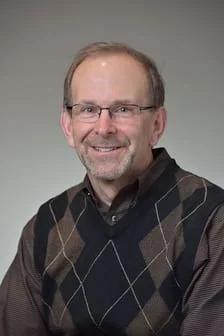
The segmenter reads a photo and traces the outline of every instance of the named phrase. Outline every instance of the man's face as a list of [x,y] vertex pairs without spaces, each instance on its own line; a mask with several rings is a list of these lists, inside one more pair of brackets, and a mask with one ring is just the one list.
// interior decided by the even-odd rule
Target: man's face
[[[111,180],[116,180],[120,178],[130,179],[131,180],[143,172],[152,160],[152,154],[151,150],[158,140],[163,130],[165,123],[165,115],[164,109],[157,109],[156,111],[146,110],[124,121],[111,119],[107,110],[103,110],[98,120],[94,123],[82,122],[70,117],[68,113],[64,112],[62,116],[62,126],[70,145],[74,147],[81,161],[86,168],[90,179]],[[141,64],[128,55],[118,54],[112,55],[102,55],[88,58],[81,63],[75,71],[71,84],[73,103],[89,103],[98,105],[102,107],[108,107],[119,102],[135,104],[142,106],[151,105],[148,82],[145,72]]]

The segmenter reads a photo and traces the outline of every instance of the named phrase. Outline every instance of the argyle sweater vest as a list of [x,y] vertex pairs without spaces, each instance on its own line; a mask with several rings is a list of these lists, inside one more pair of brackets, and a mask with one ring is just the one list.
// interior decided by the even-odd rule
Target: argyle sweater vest
[[42,277],[43,318],[54,335],[78,335],[82,331],[87,335],[173,335],[179,335],[179,330],[183,316],[181,309],[182,299],[198,266],[194,263],[200,244],[201,237],[206,231],[206,224],[210,215],[224,199],[224,193],[222,189],[201,178],[181,170],[172,159],[170,164],[153,184],[148,192],[140,197],[137,202],[119,222],[112,227],[106,223],[91,200],[81,191],[71,189],[44,204],[38,212],[34,226],[34,258],[35,266]]

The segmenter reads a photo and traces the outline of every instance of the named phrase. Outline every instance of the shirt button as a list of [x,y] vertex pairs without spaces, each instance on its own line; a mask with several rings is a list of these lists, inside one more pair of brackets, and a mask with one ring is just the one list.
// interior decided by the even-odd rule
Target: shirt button
[[116,222],[117,220],[117,218],[114,214],[111,219],[112,219],[112,222]]

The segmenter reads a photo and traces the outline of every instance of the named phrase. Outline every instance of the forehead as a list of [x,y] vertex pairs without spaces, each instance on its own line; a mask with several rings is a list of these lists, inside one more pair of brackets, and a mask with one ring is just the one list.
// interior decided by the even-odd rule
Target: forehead
[[[120,96],[119,99],[123,95],[141,94],[142,95],[148,93],[148,78],[145,70],[142,64],[129,55],[123,54],[103,54],[92,57],[87,57],[77,68],[74,73],[71,84],[73,98],[76,98],[83,94],[87,95],[97,94],[97,92],[101,95],[109,96],[114,95]],[[122,98],[128,98],[127,96]]]

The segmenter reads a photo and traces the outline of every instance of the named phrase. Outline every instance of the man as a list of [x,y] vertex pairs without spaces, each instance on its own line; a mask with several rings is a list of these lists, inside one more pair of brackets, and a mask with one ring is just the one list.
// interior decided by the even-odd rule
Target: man
[[95,43],[84,48],[78,53],[67,74],[64,87],[64,106],[61,117],[61,125],[68,142],[76,151],[87,172],[84,181],[43,204],[24,229],[16,257],[2,284],[0,294],[0,334],[5,336],[88,335],[159,335],[163,336],[188,335],[206,336],[223,335],[224,317],[224,256],[223,251],[224,193],[222,189],[205,180],[179,168],[163,148],[154,149],[166,126],[166,111],[164,107],[164,87],[156,66],[147,56],[125,45],[114,43]]

